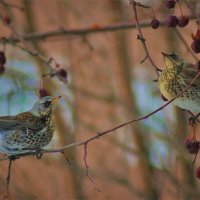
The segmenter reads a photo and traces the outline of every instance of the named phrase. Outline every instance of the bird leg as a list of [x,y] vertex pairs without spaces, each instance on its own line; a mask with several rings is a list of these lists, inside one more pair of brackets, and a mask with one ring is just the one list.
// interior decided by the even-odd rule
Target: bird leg
[[36,149],[36,158],[41,159],[43,155],[43,153],[42,149]]
[[[198,120],[198,117],[200,116],[200,112],[195,117]],[[198,122],[199,122],[199,121]]]
[[[200,115],[200,113],[199,113],[196,115],[194,115],[191,111],[187,110],[187,111],[192,117],[190,118],[192,118],[200,123],[199,119],[198,118]],[[190,120],[190,119],[189,118],[189,120]]]
[[43,154],[43,149],[36,147],[35,148],[34,147],[30,148],[23,148],[23,150],[29,151],[21,155],[36,155],[36,158],[41,159]]
[[8,156],[9,160],[12,160],[13,161],[20,158],[20,155],[18,154],[14,155],[12,155]]

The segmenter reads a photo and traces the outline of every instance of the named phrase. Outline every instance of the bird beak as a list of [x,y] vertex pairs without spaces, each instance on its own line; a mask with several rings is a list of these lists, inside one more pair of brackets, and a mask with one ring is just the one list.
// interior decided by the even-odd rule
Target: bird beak
[[164,57],[168,57],[169,55],[167,53],[161,52]]
[[56,96],[58,97],[54,97],[52,100],[52,104],[54,104],[58,102],[61,97],[62,96]]

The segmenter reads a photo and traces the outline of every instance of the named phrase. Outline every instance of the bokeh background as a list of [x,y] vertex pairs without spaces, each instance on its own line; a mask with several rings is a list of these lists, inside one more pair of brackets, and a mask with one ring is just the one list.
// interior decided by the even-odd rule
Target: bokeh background
[[[19,42],[1,42],[0,50],[5,52],[7,60],[5,67],[5,72],[0,75],[0,115],[13,115],[30,109],[39,96],[38,90],[44,86],[52,96],[62,95],[62,99],[55,112],[56,130],[54,137],[48,148],[55,148],[78,141],[85,140],[99,132],[103,131],[134,118],[145,115],[164,104],[159,92],[157,83],[152,81],[156,78],[155,71],[148,61],[140,63],[146,54],[137,36],[137,31],[135,27],[121,28],[115,31],[100,31],[103,26],[109,27],[121,25],[134,25],[135,23],[132,10],[128,0],[16,0],[0,0],[0,37],[17,38]],[[25,157],[15,161],[12,166],[10,188],[11,199],[39,199],[43,200],[84,199],[94,199],[175,200],[181,199],[188,200],[196,200],[200,198],[199,181],[195,176],[195,168],[199,166],[199,158],[192,167],[193,156],[188,153],[184,146],[184,138],[189,134],[188,121],[188,115],[184,111],[171,105],[149,118],[137,123],[129,125],[88,144],[88,153],[87,160],[90,172],[94,180],[101,192],[97,192],[87,176],[83,158],[84,154],[83,146],[66,149],[65,153],[72,164],[70,165],[62,154],[46,154],[39,160],[34,157]],[[192,41],[191,34],[196,32],[197,26],[195,22],[196,13],[198,18],[198,1],[186,1],[181,1],[181,6],[184,14],[194,18],[185,28],[171,28],[164,26],[154,30],[149,25],[153,15],[151,9],[138,8],[139,21],[148,25],[142,28],[149,52],[156,64],[162,69],[164,63],[161,52],[178,52],[188,60],[194,63],[195,58],[184,44],[183,39],[189,47]],[[49,68],[39,54],[47,60],[51,58],[68,72],[68,83],[60,80],[58,76],[41,79],[42,75],[49,72]],[[163,1],[150,1],[146,0],[141,2],[154,8],[157,18],[162,21],[172,12],[163,5]],[[0,166],[0,194],[2,199],[6,192],[6,180],[8,161],[1,161]],[[82,34],[66,34],[63,30],[74,30],[89,29],[96,32]],[[181,15],[180,10],[177,4],[174,11],[177,16]],[[56,32],[46,37],[40,37],[41,33]],[[33,37],[38,33],[39,37]],[[30,51],[36,53],[31,55]]]

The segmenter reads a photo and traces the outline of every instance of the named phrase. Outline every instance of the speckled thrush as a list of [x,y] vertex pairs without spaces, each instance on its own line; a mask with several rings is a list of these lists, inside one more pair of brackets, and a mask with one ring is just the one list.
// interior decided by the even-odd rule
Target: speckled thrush
[[[169,100],[175,97],[183,91],[190,83],[197,73],[197,68],[194,67],[194,65],[188,62],[182,58],[178,54],[172,53],[168,54],[164,53],[162,53],[164,56],[166,66],[165,67],[161,73],[158,80],[158,84],[162,95]],[[174,101],[172,103],[178,106],[179,107],[195,113],[199,113],[200,111],[200,77],[198,77],[188,90],[185,92]]]
[[36,149],[34,150],[40,149],[49,144],[53,136],[54,131],[55,127],[53,120],[53,109],[56,103],[61,97],[55,97],[47,96],[41,98],[36,102],[31,110],[26,112],[21,113],[15,116],[4,116],[0,117],[0,152],[5,154],[9,156],[26,153],[30,151]]

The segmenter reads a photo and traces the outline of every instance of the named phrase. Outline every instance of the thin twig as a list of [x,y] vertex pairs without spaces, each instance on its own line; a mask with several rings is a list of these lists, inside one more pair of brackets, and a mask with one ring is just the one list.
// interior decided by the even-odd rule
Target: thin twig
[[84,158],[83,158],[86,169],[86,175],[90,181],[94,186],[94,189],[99,192],[100,192],[100,190],[92,177],[89,172],[89,166],[87,162],[87,147],[88,143],[85,143],[84,146]]
[[[145,58],[149,60],[151,64],[154,68],[157,75],[157,79],[156,80],[158,79],[159,75],[159,71],[161,71],[156,65],[150,55],[148,49],[146,45],[146,42],[142,32],[141,29],[139,22],[139,19],[138,18],[136,6],[138,6],[138,4],[139,3],[133,0],[130,0],[130,3],[132,6],[133,11],[135,20],[136,22],[136,27],[138,31],[138,38],[141,42],[144,48],[145,52],[146,53]],[[140,7],[142,5],[140,4],[139,4]]]
[[9,191],[9,187],[11,175],[11,171],[12,159],[9,159],[8,168],[8,170],[6,180],[6,190],[7,192],[5,197],[3,198],[9,198],[9,194],[10,196]]
[[24,7],[20,6],[16,4],[9,3],[4,0],[0,0],[0,2],[3,6],[11,8],[17,9],[21,11],[24,11]]
[[189,51],[193,58],[197,61],[199,60],[197,56],[196,57],[196,53],[195,55],[192,50],[191,49],[191,48],[185,40],[181,33],[180,34],[180,30],[179,32],[177,28],[174,29],[174,30],[178,36],[178,37],[182,42],[185,46],[187,50],[188,51]]
[[[98,139],[103,136],[107,134],[115,131],[129,124],[130,124],[147,119],[151,116],[160,111],[166,107],[179,97],[185,93],[191,86],[196,80],[200,75],[200,71],[199,70],[188,86],[181,92],[176,96],[160,107],[144,116],[134,119],[128,121],[124,123],[118,125],[112,128],[105,131],[99,132],[95,135],[87,139],[82,141],[69,144],[64,146],[60,148],[54,149],[42,149],[40,152],[44,154],[47,153],[59,153],[66,149],[73,147],[76,147],[81,146],[87,144],[92,141]],[[37,152],[33,150],[33,151],[26,153],[19,154],[17,155],[18,157],[31,156],[35,156]],[[4,157],[0,159],[0,161],[6,160],[10,159],[8,157]]]

